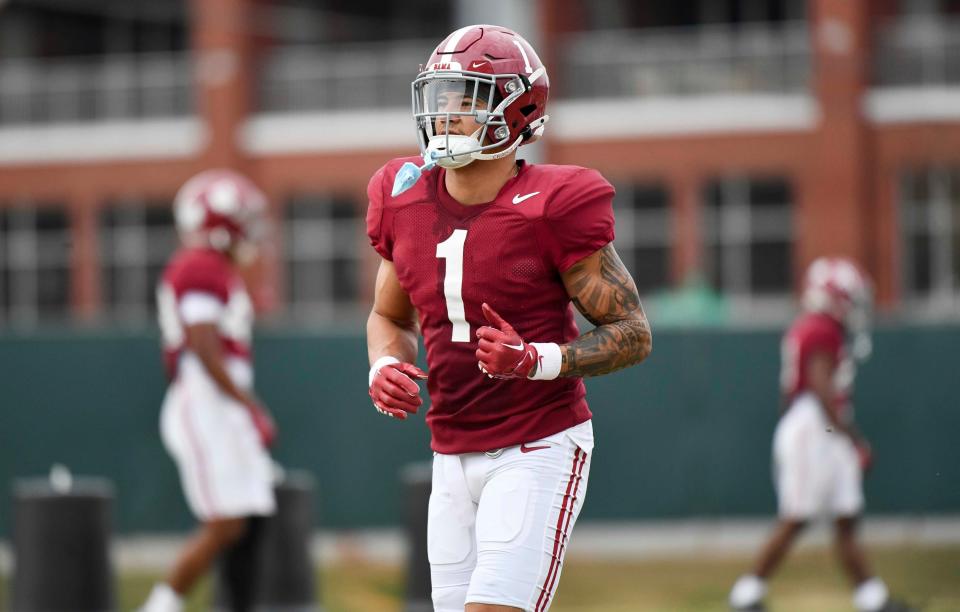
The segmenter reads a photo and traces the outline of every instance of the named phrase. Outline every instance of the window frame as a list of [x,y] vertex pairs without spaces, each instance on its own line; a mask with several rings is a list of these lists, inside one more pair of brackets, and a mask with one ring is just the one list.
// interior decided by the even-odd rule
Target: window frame
[[[357,202],[347,194],[315,192],[293,193],[283,201],[280,217],[281,229],[281,263],[286,278],[284,297],[286,315],[291,321],[301,324],[319,324],[360,323],[366,316],[361,280],[365,259],[364,243],[365,217]],[[298,266],[312,267],[319,276],[321,297],[298,295]],[[353,285],[352,295],[338,295],[338,278],[348,278]],[[345,260],[353,273],[336,271],[343,268]],[[299,208],[310,212],[297,218],[295,211]],[[349,215],[337,216],[344,211],[349,211]]]
[[[64,322],[70,319],[72,311],[73,258],[71,248],[73,229],[69,207],[63,202],[32,202],[20,200],[0,208],[3,221],[0,225],[0,294],[0,325],[11,327],[32,327],[49,322]],[[63,284],[57,283],[60,303],[49,309],[44,303],[43,288],[45,272],[48,276],[51,271],[57,271],[63,278]],[[58,215],[60,224],[56,229],[40,228],[40,217],[46,214]],[[63,248],[53,248],[59,243]]]
[[[960,250],[960,166],[932,165],[902,169],[897,177],[897,209],[901,258],[900,288],[903,308],[909,315],[922,319],[943,320],[960,318],[957,311],[960,306],[960,259],[955,260],[955,252]],[[914,248],[914,238],[926,237],[929,281],[929,290],[916,290],[914,283],[916,277],[914,271],[917,254]],[[926,212],[911,210],[922,201],[909,192],[907,183],[922,178],[927,196],[923,202]]]
[[[701,218],[701,237],[704,276],[709,285],[730,305],[731,322],[753,324],[780,323],[788,319],[794,311],[796,240],[796,190],[791,176],[768,173],[718,175],[704,182],[700,194]],[[756,244],[785,244],[788,252],[782,291],[757,291],[752,249]],[[751,191],[756,185],[772,181],[781,182],[785,188],[786,201],[772,209],[759,210]],[[727,201],[711,205],[711,189],[720,189],[719,198]],[[714,263],[714,252],[719,252],[720,262]],[[720,266],[716,273],[720,280],[716,281],[713,266]]]

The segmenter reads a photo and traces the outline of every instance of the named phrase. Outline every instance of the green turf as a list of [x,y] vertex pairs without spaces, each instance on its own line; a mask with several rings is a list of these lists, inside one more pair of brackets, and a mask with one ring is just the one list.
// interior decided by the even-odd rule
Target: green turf
[[[673,612],[724,612],[727,593],[734,580],[749,566],[750,559],[715,558],[648,561],[629,563],[571,563],[564,570],[554,612],[626,612],[630,611]],[[871,549],[871,558],[877,573],[886,580],[893,593],[915,604],[923,604],[924,612],[960,612],[960,548],[900,548]],[[788,558],[778,575],[770,583],[769,609],[773,612],[848,612],[852,610],[851,591],[829,550],[796,554]]]
[[[733,581],[749,564],[749,558],[721,558],[702,557],[628,562],[590,562],[571,558],[565,567],[553,612],[724,612],[726,594]],[[894,593],[923,608],[924,612],[955,612],[960,610],[960,547],[918,548],[920,547],[872,548],[869,555],[878,573],[886,580]],[[850,591],[828,549],[792,555],[772,582],[769,602],[771,612],[851,612]],[[327,612],[401,612],[404,575],[399,567],[357,562],[327,567],[317,576]],[[131,611],[142,602],[157,576],[127,571],[123,574],[119,591],[120,610]],[[190,599],[187,612],[202,612],[209,598],[209,584],[205,581]],[[0,598],[6,599],[4,587],[0,582]]]

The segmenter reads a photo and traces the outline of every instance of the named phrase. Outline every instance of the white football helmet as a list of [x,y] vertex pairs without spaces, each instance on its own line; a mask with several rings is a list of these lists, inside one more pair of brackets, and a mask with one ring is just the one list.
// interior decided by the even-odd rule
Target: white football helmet
[[183,243],[189,246],[207,246],[223,252],[250,248],[265,237],[266,197],[247,177],[228,169],[216,169],[202,172],[189,179],[179,191],[175,199],[174,212],[176,227]]
[[801,306],[808,312],[820,312],[830,316],[842,324],[853,337],[854,341],[853,351],[856,358],[862,360],[868,357],[872,349],[872,343],[870,339],[870,326],[872,302],[872,287],[868,277],[852,260],[841,257],[820,257],[811,263],[805,275]]

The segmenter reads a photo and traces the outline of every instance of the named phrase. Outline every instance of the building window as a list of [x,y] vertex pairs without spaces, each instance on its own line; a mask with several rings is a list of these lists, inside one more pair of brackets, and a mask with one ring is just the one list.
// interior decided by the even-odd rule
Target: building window
[[730,177],[713,181],[704,188],[703,235],[705,242],[705,268],[708,281],[719,291],[736,300],[750,300],[767,297],[786,297],[793,290],[792,241],[792,195],[789,183],[781,178]]
[[287,302],[291,316],[302,321],[319,322],[345,321],[356,318],[358,312],[361,247],[365,242],[363,223],[358,206],[350,199],[311,194],[294,197],[287,203],[284,222],[284,239],[287,273]]
[[641,294],[646,294],[665,287],[669,284],[670,258],[670,248],[673,236],[668,191],[662,184],[618,184],[614,205],[617,222],[615,246],[622,260],[632,274]]
[[155,312],[155,290],[164,267],[178,245],[170,202],[146,202],[138,200],[112,202],[101,213],[100,222],[103,304],[104,312],[112,322],[141,324],[151,321]]
[[68,217],[64,208],[41,206],[19,207],[0,209],[0,321],[15,326],[29,326],[40,322],[65,320],[69,316],[70,300],[70,230]]
[[945,313],[954,311],[960,291],[960,168],[929,168],[906,171],[900,177],[900,207],[903,257],[902,268],[903,287],[906,298],[915,302],[925,302],[931,310]]

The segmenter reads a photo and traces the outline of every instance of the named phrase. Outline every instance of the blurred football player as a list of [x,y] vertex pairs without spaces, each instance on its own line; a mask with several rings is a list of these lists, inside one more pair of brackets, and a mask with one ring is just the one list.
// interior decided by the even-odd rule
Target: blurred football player
[[[516,159],[517,147],[538,140],[547,122],[548,75],[536,52],[521,36],[501,26],[477,25],[457,29],[439,44],[413,83],[413,109],[422,157],[389,161],[369,182],[368,236],[382,258],[375,286],[375,302],[368,320],[369,394],[380,413],[403,421],[423,404],[417,380],[426,379],[432,405],[426,417],[435,453],[428,516],[428,555],[431,566],[433,604],[437,612],[544,611],[553,601],[570,535],[585,498],[593,446],[593,431],[582,377],[603,375],[641,362],[651,351],[651,333],[634,282],[614,248],[613,188],[597,171],[581,167],[526,164]],[[596,328],[581,336],[577,328],[571,302]],[[422,331],[430,376],[414,365]]]
[[873,574],[856,537],[857,521],[863,509],[862,476],[871,463],[871,448],[855,426],[851,403],[856,361],[866,360],[872,350],[868,327],[871,298],[870,284],[856,264],[846,258],[821,258],[814,261],[806,272],[802,297],[802,313],[783,336],[781,384],[784,409],[774,435],[773,453],[780,522],[762,550],[751,574],[742,576],[733,587],[728,601],[734,610],[762,610],[768,580],[808,521],[824,515],[833,518],[837,554],[854,587],[853,602],[858,611],[873,612],[905,609],[890,599],[885,583]]
[[161,412],[161,433],[164,444],[178,466],[183,489],[190,508],[201,524],[199,531],[189,539],[164,583],[155,586],[142,610],[146,612],[172,612],[182,610],[182,599],[222,553],[230,610],[252,610],[255,587],[254,556],[250,551],[257,539],[261,518],[275,512],[271,463],[267,450],[277,433],[271,417],[252,393],[251,331],[255,312],[238,268],[254,257],[265,217],[265,196],[247,178],[229,170],[210,170],[191,178],[177,194],[174,207],[176,225],[182,244],[165,269],[156,294],[165,360],[170,383]]

